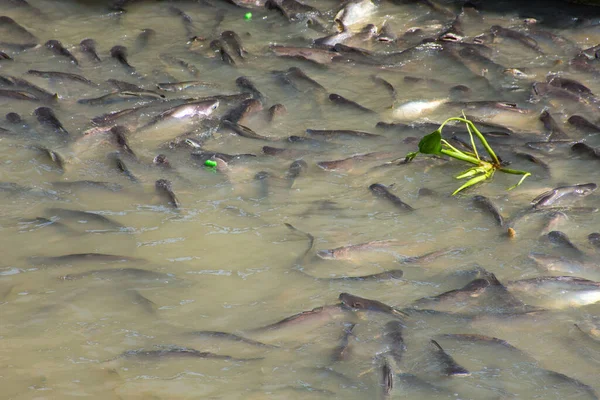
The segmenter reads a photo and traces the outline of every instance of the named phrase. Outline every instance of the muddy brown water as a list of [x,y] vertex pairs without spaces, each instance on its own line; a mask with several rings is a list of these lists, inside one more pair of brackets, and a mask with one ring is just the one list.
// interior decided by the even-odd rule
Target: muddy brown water
[[[544,80],[549,71],[561,73],[600,93],[597,75],[571,69],[567,63],[577,54],[573,47],[539,40],[543,55],[506,38],[489,44],[491,60],[506,68],[526,68],[533,76],[529,81],[471,67],[423,48],[401,62],[386,66],[344,62],[323,66],[300,60],[274,57],[269,45],[305,46],[323,34],[266,9],[252,9],[252,20],[244,20],[245,10],[222,2],[172,3],[192,17],[194,34],[207,38],[190,51],[183,23],[164,2],[132,2],[125,13],[109,12],[103,3],[30,1],[41,12],[3,2],[0,11],[32,32],[43,46],[23,51],[5,50],[14,60],[0,62],[0,75],[22,77],[60,97],[50,106],[74,140],[65,144],[38,123],[32,111],[43,104],[0,98],[2,114],[18,112],[28,125],[19,129],[3,120],[1,126],[17,133],[0,138],[0,182],[13,182],[29,189],[0,190],[0,267],[0,397],[8,399],[51,399],[80,397],[110,399],[233,399],[324,398],[369,399],[380,395],[379,366],[373,357],[382,351],[381,328],[392,317],[360,313],[294,325],[280,330],[259,333],[252,330],[301,312],[336,303],[340,293],[347,292],[403,308],[415,300],[464,286],[474,275],[467,272],[479,265],[504,281],[561,273],[542,271],[527,257],[530,252],[569,255],[540,236],[545,216],[535,213],[517,222],[513,239],[471,200],[477,193],[491,198],[506,219],[519,214],[539,194],[558,185],[598,182],[598,161],[572,155],[567,148],[547,153],[524,148],[523,143],[547,137],[538,116],[546,107],[570,137],[598,146],[598,137],[574,130],[565,120],[575,113],[597,122],[598,103],[531,98],[531,82]],[[600,344],[582,335],[573,325],[598,328],[599,305],[588,305],[523,316],[500,317],[487,312],[469,320],[458,316],[410,315],[404,333],[408,353],[395,370],[398,376],[391,397],[483,399],[540,398],[594,398],[591,390],[600,391]],[[133,132],[128,140],[139,161],[123,158],[139,182],[134,183],[115,170],[106,156],[116,149],[101,134],[84,136],[94,116],[142,104],[134,101],[103,105],[78,104],[77,100],[110,93],[106,79],[120,79],[155,91],[157,83],[198,79],[213,85],[164,95],[169,99],[239,93],[234,80],[246,75],[264,95],[264,110],[242,123],[274,141],[251,140],[220,129],[205,141],[205,149],[231,154],[252,153],[258,157],[232,162],[226,175],[194,164],[189,150],[160,147],[177,129]],[[529,114],[467,110],[467,114],[512,127],[518,134],[492,141],[513,166],[534,173],[519,188],[506,192],[519,178],[498,173],[492,181],[452,198],[449,194],[461,184],[454,178],[466,165],[420,157],[410,165],[381,165],[416,149],[415,139],[429,132],[415,129],[376,130],[376,122],[439,122],[461,113],[461,107],[442,106],[404,119],[395,109],[410,101],[448,100],[450,87],[460,84],[471,88],[470,100],[514,101]],[[388,26],[400,35],[413,27],[434,38],[451,19],[422,5],[382,3],[366,22]],[[472,374],[468,377],[442,377],[431,359],[430,339],[445,333],[476,333],[504,339],[524,352],[441,339],[439,344]],[[586,236],[599,230],[598,213],[568,213],[569,219],[559,227],[586,253],[595,254]],[[208,46],[211,40],[227,29],[238,33],[249,55],[234,66],[225,65]],[[482,18],[464,24],[465,36],[472,39],[494,25],[527,30],[517,12],[481,11]],[[183,347],[235,357],[260,359],[244,361],[178,357],[165,358],[120,357],[125,351],[165,349]],[[314,146],[286,142],[289,135],[308,136],[305,129],[351,129],[383,135],[379,138],[332,138]],[[391,238],[398,244],[358,254],[347,260],[322,260],[314,257],[314,251]],[[600,32],[585,24],[574,27],[542,27],[584,50],[599,43]],[[282,85],[271,72],[296,66],[327,89],[326,93],[300,85],[298,90]],[[352,163],[348,169],[322,170],[316,163],[346,158],[360,153],[393,152],[393,157]],[[313,279],[297,269],[319,278],[368,275],[394,269],[404,270],[403,280],[361,282]],[[50,80],[25,73],[31,69],[77,73],[102,86]],[[344,331],[343,321],[355,320],[349,358],[334,363],[330,358]],[[406,212],[372,195],[368,186],[382,183],[416,211]],[[233,332],[274,346],[265,347],[189,334],[195,331]],[[155,193],[154,183],[159,178],[170,179],[182,207],[176,211]],[[52,207],[95,212],[119,223],[116,227],[81,217],[61,218]],[[337,107],[327,100],[327,93],[338,93],[377,112],[366,114]],[[39,260],[78,252],[122,255],[126,260]],[[45,49],[43,42],[57,38],[81,61],[79,67]],[[119,191],[54,185],[53,182],[102,181],[123,186]],[[114,44],[128,47],[135,74],[127,70],[108,55]],[[57,151],[65,159],[64,174],[30,146],[41,145]],[[401,50],[410,46],[409,39],[392,44],[366,42],[360,47],[379,53]],[[101,63],[93,63],[77,49],[84,38],[95,38]],[[309,167],[290,187],[285,175],[290,164],[301,157]],[[445,248],[457,250],[428,263],[407,263],[405,259]],[[549,164],[550,172],[511,155],[512,150],[529,151]],[[263,155],[263,145],[303,151],[292,158]],[[299,267],[298,261],[308,246],[307,238],[287,228],[285,222],[315,237],[314,250]],[[144,49],[136,52],[135,37],[147,27],[158,32]],[[163,55],[182,59],[199,69],[197,78],[179,66],[165,63]],[[268,123],[265,111],[275,103],[285,104],[288,113]],[[154,155],[165,153],[175,170],[163,171],[151,165]],[[310,2],[331,20],[336,1]],[[388,80],[398,93],[395,103],[386,89],[371,79],[372,74]],[[573,204],[584,207],[600,207],[596,193]],[[254,176],[262,170],[271,174],[266,189]],[[422,84],[406,82],[406,76],[441,80]],[[434,389],[409,380],[411,373],[438,387]],[[62,278],[99,270],[114,270],[71,279]],[[213,117],[221,117],[231,106],[222,103]],[[434,196],[418,195],[421,188],[435,189]],[[579,381],[570,381],[543,371],[551,370]],[[122,272],[129,267],[157,273]],[[199,135],[207,131],[206,125],[197,124]],[[465,309],[459,302],[451,310]]]

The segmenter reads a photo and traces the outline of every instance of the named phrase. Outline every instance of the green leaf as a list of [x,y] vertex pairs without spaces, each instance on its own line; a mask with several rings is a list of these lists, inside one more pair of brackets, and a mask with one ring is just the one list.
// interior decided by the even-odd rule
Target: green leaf
[[461,191],[469,187],[474,185],[487,179],[489,177],[485,174],[482,174],[471,179],[464,184],[455,191],[454,191],[452,195],[454,196],[455,195]]
[[411,152],[406,155],[405,162],[410,162],[417,156],[419,152]]
[[441,154],[442,146],[442,139],[441,132],[439,129],[423,137],[419,143],[419,152],[426,154],[433,154],[437,155]]

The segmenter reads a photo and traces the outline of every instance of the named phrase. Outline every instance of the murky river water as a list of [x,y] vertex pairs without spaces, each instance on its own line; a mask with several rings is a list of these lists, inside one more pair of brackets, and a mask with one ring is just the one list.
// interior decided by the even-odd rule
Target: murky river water
[[[600,281],[598,254],[586,236],[599,230],[598,213],[565,209],[566,219],[558,227],[585,253],[589,268],[579,273],[543,270],[529,256],[531,252],[574,257],[573,250],[553,244],[542,234],[549,213],[531,213],[513,223],[514,239],[472,200],[475,194],[491,198],[507,220],[521,213],[537,195],[557,186],[598,182],[598,160],[573,153],[567,143],[551,151],[526,148],[525,142],[548,140],[549,131],[538,117],[547,108],[567,137],[597,147],[598,137],[565,122],[573,113],[598,121],[597,100],[532,95],[532,82],[545,82],[548,72],[558,72],[600,93],[596,65],[586,71],[570,62],[582,50],[600,43],[600,33],[593,18],[574,25],[566,14],[559,25],[526,24],[516,11],[465,8],[460,17],[465,43],[481,34],[491,63],[470,60],[459,43],[448,52],[428,44],[388,62],[341,61],[326,65],[273,55],[270,45],[306,46],[326,34],[301,21],[289,21],[275,10],[252,9],[252,19],[243,18],[248,10],[223,2],[131,2],[123,12],[110,11],[104,3],[30,1],[31,8],[9,1],[1,2],[0,11],[36,36],[39,46],[21,51],[10,44],[28,42],[4,20],[0,49],[14,60],[0,60],[0,76],[20,77],[58,96],[58,101],[34,102],[0,97],[1,113],[18,112],[25,122],[16,125],[3,120],[0,153],[0,242],[3,248],[0,275],[0,398],[244,399],[311,398],[371,399],[382,395],[381,358],[388,348],[382,331],[393,315],[326,307],[318,317],[277,329],[256,330],[303,311],[337,304],[340,293],[347,292],[403,309],[421,298],[460,288],[482,275],[480,266],[503,282],[542,276],[570,275]],[[600,306],[558,303],[562,288],[544,294],[536,289],[511,292],[521,301],[544,310],[523,315],[523,306],[508,307],[505,294],[478,299],[480,292],[414,307],[451,313],[406,312],[402,333],[407,350],[400,362],[391,362],[395,376],[392,398],[529,399],[593,398],[600,389]],[[377,122],[440,122],[464,110],[469,115],[512,128],[512,137],[489,137],[494,149],[515,168],[533,172],[518,189],[507,191],[520,177],[497,173],[492,181],[453,197],[449,195],[462,183],[453,178],[467,167],[462,163],[419,156],[412,164],[385,163],[405,156],[431,128],[375,128]],[[215,172],[190,156],[191,147],[163,145],[180,134],[177,127],[134,130],[182,99],[244,92],[235,83],[240,75],[249,78],[263,95],[263,110],[239,122],[273,141],[244,138],[224,129],[210,130],[223,115],[242,101],[222,101],[210,119],[192,126],[204,150],[258,156],[230,161],[228,170]],[[441,34],[461,11],[460,3],[430,7],[423,3],[382,2],[372,14],[351,27],[357,31],[368,22],[396,33],[398,41],[357,40],[347,43],[378,54],[398,52]],[[122,156],[136,183],[115,168],[111,153],[118,149],[106,132],[85,135],[95,116],[149,103],[139,119],[118,120],[130,128],[127,138],[138,159]],[[93,105],[77,102],[111,93],[107,79],[119,79],[155,92],[157,83],[200,80],[211,84],[163,94],[170,105],[157,98]],[[457,84],[471,89],[459,101],[495,100],[513,102],[528,112],[520,113],[478,105],[448,104],[414,114],[398,111],[408,101],[458,100],[448,90]],[[236,31],[248,53],[243,60],[230,51],[236,65],[229,65],[208,45],[226,30]],[[347,245],[396,239],[390,246],[354,254],[347,260],[322,260],[315,252]],[[292,135],[310,137],[305,129],[350,129],[378,134],[382,137],[320,138],[315,143],[293,143],[285,139]],[[33,111],[42,105],[51,107],[71,138],[65,141],[39,123]],[[435,339],[471,375],[446,377],[431,339]],[[493,24],[530,34],[537,39],[538,50],[501,35],[489,37]],[[415,211],[404,211],[370,193],[369,185],[383,183]],[[326,90],[297,79],[295,89],[272,72],[299,67]],[[379,159],[355,160],[335,170],[325,170],[316,164],[372,152],[393,152]],[[34,76],[28,70],[69,72],[84,76],[99,86]],[[326,278],[369,275],[396,269],[404,270],[403,279],[357,281]],[[177,210],[155,191],[156,179],[169,179],[181,205]],[[498,343],[463,341],[440,334],[481,334],[502,339],[519,350]],[[79,61],[79,67],[43,46],[50,39],[60,40]],[[337,1],[314,1],[330,34]],[[376,112],[370,113],[335,105],[326,96],[335,92]],[[78,50],[80,40],[95,38],[101,62],[95,62]],[[127,46],[133,71],[109,56],[114,45]],[[353,329],[342,361],[331,359],[345,330]],[[193,332],[231,332],[264,344],[248,343]],[[234,357],[230,359],[194,357],[171,350],[184,348]],[[285,177],[291,163],[300,158],[309,166],[294,180]],[[65,159],[62,170],[34,145],[54,150]],[[52,257],[86,253],[119,255],[113,260],[77,257],[57,259]],[[600,207],[597,194],[563,206]],[[266,109],[280,102],[288,111],[268,122]],[[173,167],[170,171],[151,164],[154,156],[165,153]],[[83,180],[113,183],[112,190],[68,183]],[[87,211],[109,218],[110,222],[84,215],[67,215],[59,209]],[[524,151],[545,161],[549,170],[515,155]],[[278,158],[264,154],[263,145],[292,151]],[[142,29],[153,29],[156,33],[144,47],[137,39]],[[410,258],[448,248],[434,260]],[[395,87],[395,100],[374,74]],[[184,60],[199,71],[195,74],[171,59]],[[504,68],[521,68],[528,76],[504,73]],[[310,240],[302,232],[314,235],[314,248],[304,257]],[[548,39],[547,32],[559,35],[564,41]],[[255,179],[261,170],[270,174],[266,179]],[[193,20],[187,26],[178,9]],[[128,351],[164,351],[134,355]],[[201,38],[188,45],[191,34]]]

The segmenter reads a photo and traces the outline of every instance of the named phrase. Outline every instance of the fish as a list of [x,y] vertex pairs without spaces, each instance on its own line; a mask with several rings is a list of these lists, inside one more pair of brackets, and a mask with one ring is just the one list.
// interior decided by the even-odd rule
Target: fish
[[119,153],[115,152],[108,155],[108,159],[113,163],[115,168],[132,182],[135,183],[139,183],[139,179],[130,171],[126,164],[122,159]]
[[253,154],[236,154],[234,155],[216,152],[210,151],[196,151],[191,153],[191,157],[195,160],[199,161],[201,166],[204,166],[204,162],[207,160],[216,158],[228,163],[232,161],[242,159],[253,158],[257,156]]
[[358,253],[385,248],[399,244],[396,239],[392,239],[388,240],[379,240],[345,246],[327,250],[321,250],[316,253],[320,258],[325,259],[346,260],[350,259]]
[[322,278],[311,275],[303,271],[299,271],[304,274],[318,281],[327,282],[357,282],[374,281],[397,280],[402,280],[404,272],[399,269],[393,269],[395,270],[390,270],[379,273],[359,276],[343,276]]
[[84,188],[82,189],[98,189],[107,190],[113,192],[121,191],[123,188],[123,186],[116,183],[98,181],[86,180],[77,180],[75,181],[61,181],[51,182],[52,186],[58,188],[62,190],[67,189],[67,190]]
[[449,339],[453,340],[466,342],[471,343],[481,343],[486,345],[497,346],[517,352],[521,352],[522,351],[513,346],[505,340],[494,337],[483,335],[478,334],[462,333],[454,333],[450,334],[446,333],[447,334],[440,334],[436,335],[437,338],[444,339]]
[[136,155],[131,148],[128,143],[127,136],[131,133],[127,127],[119,125],[111,127],[110,131],[120,149],[123,149],[125,153],[129,155],[135,159]]
[[397,94],[396,90],[393,85],[386,80],[376,75],[371,75],[371,80],[376,83],[383,87],[384,87],[391,97],[394,102],[397,98]]
[[[147,102],[149,101],[162,100],[165,96],[151,91],[118,91],[94,98],[89,98],[79,99],[76,103],[94,106],[97,105],[106,105],[126,101],[135,101],[139,102],[143,101]],[[115,118],[115,113],[111,115]],[[118,115],[122,116],[123,114]]]
[[158,83],[157,86],[158,89],[169,92],[173,92],[182,91],[191,88],[200,86],[207,87],[212,87],[216,86],[212,83],[196,80],[191,81],[169,82],[162,83]]
[[573,115],[568,118],[567,122],[577,128],[584,131],[589,132],[596,133],[600,133],[600,126],[594,124],[583,117],[578,115]]
[[285,178],[292,181],[292,185],[295,179],[296,179],[308,169],[308,164],[303,160],[296,160],[291,163],[286,174]]
[[571,148],[571,152],[580,156],[585,157],[589,159],[596,159],[596,160],[600,159],[600,150],[592,147],[584,143],[580,142],[572,145]]
[[144,50],[150,43],[150,42],[154,40],[157,34],[155,30],[150,28],[146,28],[141,30],[141,31],[137,36],[135,40],[133,48],[134,48],[134,53],[138,53]]
[[388,355],[393,358],[397,365],[401,365],[403,356],[407,349],[403,335],[404,326],[401,321],[394,320],[386,323],[383,329],[382,340],[384,345],[383,354]]
[[25,91],[11,90],[0,89],[0,97],[8,98],[16,100],[31,101],[36,102],[40,102],[41,100],[40,98],[36,96]]
[[68,138],[70,135],[68,131],[64,127],[55,115],[52,109],[47,107],[39,107],[34,110],[34,114],[40,124],[50,128],[54,132],[58,134],[62,137]]
[[588,235],[588,242],[592,245],[598,250],[600,250],[600,233],[595,232]]
[[166,54],[162,54],[158,57],[166,63],[170,64],[174,66],[182,68],[188,72],[192,76],[197,79],[200,75],[200,72],[197,67],[185,61]]
[[125,279],[134,280],[140,282],[157,282],[168,283],[177,281],[177,279],[174,275],[162,273],[144,269],[134,268],[113,268],[109,269],[105,269],[93,270],[75,274],[68,274],[60,277],[61,280],[76,280],[91,277],[96,279],[121,281]]
[[273,122],[274,121],[276,117],[284,116],[287,112],[287,108],[282,104],[276,104],[269,108],[268,113],[268,118],[269,122]]
[[48,40],[45,44],[46,48],[56,55],[68,58],[73,64],[79,66],[79,61],[75,58],[71,52],[66,49],[60,41],[56,40]]
[[555,244],[563,247],[570,250],[573,250],[575,254],[582,256],[585,254],[572,243],[566,234],[560,231],[550,231],[547,235],[547,237],[551,242]]
[[186,13],[182,10],[172,5],[167,8],[172,15],[177,16],[181,19],[185,29],[187,38],[191,38],[195,36],[194,31],[194,26],[192,18]]
[[435,110],[449,101],[446,99],[439,99],[435,100],[420,100],[412,101],[405,103],[401,104],[393,108],[393,114],[394,118],[405,120],[411,120],[411,121],[420,117],[424,114]]
[[262,103],[264,103],[265,99],[264,95],[260,92],[252,81],[248,78],[244,76],[241,76],[236,79],[235,83],[239,88],[252,94],[253,98],[257,99]]
[[155,182],[155,186],[157,193],[164,197],[168,199],[168,204],[177,209],[180,208],[181,205],[177,197],[173,191],[172,187],[172,183],[168,180],[164,179],[160,179]]
[[85,84],[86,85],[95,87],[99,85],[82,76],[77,74],[71,73],[60,72],[52,71],[46,71],[34,70],[32,69],[27,71],[28,74],[49,79],[55,79],[59,80],[64,81],[66,80]]
[[337,362],[347,360],[349,356],[351,351],[350,344],[350,339],[353,335],[352,331],[356,325],[355,323],[349,323],[344,325],[344,329],[339,345],[334,348],[331,355],[332,362]]
[[153,165],[166,169],[171,169],[172,167],[166,155],[163,154],[159,154],[153,158]]
[[504,226],[504,219],[496,206],[492,202],[489,198],[481,195],[477,195],[473,197],[473,201],[477,206],[490,213],[493,217],[499,226]]
[[241,58],[245,58],[248,53],[244,48],[241,41],[239,35],[233,31],[225,31],[221,33],[221,39],[231,47],[237,55]]
[[13,60],[8,54],[2,51],[0,51],[0,61],[11,60]]
[[588,305],[600,302],[600,282],[597,282],[572,276],[545,276],[514,281],[510,281],[506,283],[508,290],[527,299],[529,304],[535,305],[536,303],[545,307],[562,308]]
[[566,78],[562,76],[553,74],[549,74],[547,77],[547,81],[550,85],[558,87],[569,91],[579,95],[589,96],[593,96],[593,92],[589,88],[577,81],[573,79]]
[[100,214],[86,211],[75,210],[55,207],[45,209],[45,214],[51,216],[66,220],[81,221],[86,221],[98,223],[109,228],[120,230],[125,230],[124,226],[111,219]]
[[11,123],[12,124],[20,124],[24,122],[19,114],[14,112],[8,112],[5,117],[7,122]]
[[149,122],[137,131],[145,131],[151,130],[155,131],[168,129],[167,133],[172,136],[177,136],[177,133],[189,132],[190,127],[197,123],[197,121],[209,117],[219,106],[219,100],[213,99],[205,99],[207,100],[195,101],[172,107],[161,113],[155,117]]
[[389,398],[394,387],[394,374],[390,365],[388,362],[386,357],[380,357],[382,360],[381,364],[379,385],[382,389],[382,397],[385,399]]
[[370,0],[351,0],[346,2],[333,18],[339,32],[344,31],[352,26],[363,23],[368,20],[377,9],[377,6]]
[[98,253],[79,253],[75,254],[69,254],[60,256],[48,257],[29,257],[28,260],[35,265],[70,265],[86,263],[90,263],[94,264],[101,263],[115,263],[130,262],[137,261],[135,262],[143,261],[142,259],[126,256]]
[[321,136],[329,138],[330,137],[350,137],[373,138],[381,138],[382,135],[375,134],[367,132],[354,130],[337,129],[333,130],[306,129],[306,133],[310,135]]
[[549,132],[548,141],[566,139],[570,137],[558,125],[557,123],[548,111],[544,110],[540,116],[540,120],[543,122],[544,126]]
[[95,40],[90,38],[86,38],[88,39],[83,39],[80,43],[80,50],[85,54],[92,60],[95,62],[100,62],[102,61],[98,55],[97,53]]
[[317,307],[309,311],[304,311],[286,318],[277,322],[261,327],[253,329],[247,332],[257,333],[266,332],[277,330],[280,330],[288,328],[296,329],[299,325],[308,324],[314,324],[323,325],[337,319],[343,318],[347,316],[347,310],[338,305],[329,305],[325,306]]
[[126,47],[121,45],[115,45],[110,49],[110,53],[111,57],[118,61],[119,63],[125,67],[130,71],[134,71],[135,69],[128,61],[127,59],[128,55],[128,51]]
[[339,295],[339,299],[343,305],[353,310],[369,311],[378,312],[384,313],[402,319],[408,316],[403,312],[395,308],[376,300],[367,299],[344,292]]
[[186,333],[187,335],[197,337],[215,338],[228,341],[239,342],[262,348],[279,348],[279,346],[268,344],[263,343],[258,341],[246,338],[245,337],[230,333],[217,331],[194,331]]
[[13,19],[7,16],[0,16],[0,36],[5,40],[7,40],[6,44],[13,44],[31,47],[35,47],[38,42],[38,38],[18,23]]
[[392,152],[374,152],[372,153],[360,154],[349,157],[344,159],[331,161],[321,161],[316,164],[320,167],[325,170],[350,170],[354,167],[355,163],[359,162],[377,160],[396,157],[398,153]]
[[550,167],[547,163],[540,159],[540,158],[528,153],[522,152],[515,152],[515,156],[522,158],[538,165],[542,167],[547,174],[550,175]]
[[275,55],[281,57],[286,57],[297,58],[313,62],[319,64],[331,64],[334,60],[343,58],[341,54],[337,52],[328,50],[314,48],[296,47],[283,46],[275,45],[271,45],[270,48]]
[[384,184],[375,183],[371,185],[370,184],[369,189],[376,197],[384,199],[390,202],[397,208],[403,211],[414,211],[414,208],[404,202],[397,196],[390,192],[389,188],[383,185]]
[[495,37],[499,37],[511,39],[516,41],[540,54],[544,54],[544,53],[537,43],[537,41],[528,35],[514,30],[502,27],[498,25],[493,25],[490,29],[490,33]]
[[433,351],[437,360],[440,365],[442,374],[448,376],[470,376],[471,374],[468,370],[460,365],[447,353],[444,350],[439,344],[438,342],[431,338],[430,342],[433,346]]
[[529,258],[533,260],[540,269],[547,271],[557,271],[563,273],[567,273],[588,278],[596,279],[600,279],[600,267],[597,262],[594,261],[587,258],[583,259],[579,258],[570,258],[559,256],[554,256],[535,252],[529,253]]
[[264,358],[237,358],[230,356],[217,354],[210,352],[181,347],[173,347],[173,348],[158,350],[146,350],[142,349],[136,350],[130,350],[121,354],[118,358],[134,358],[141,361],[155,361],[163,359],[195,358],[206,359],[213,359],[231,361],[237,362],[262,360]]
[[564,212],[558,211],[549,213],[546,217],[546,221],[544,227],[541,232],[541,235],[545,235],[552,231],[555,231],[558,226],[562,223],[568,220],[568,216]]
[[11,76],[0,76],[0,85],[14,89],[20,89],[24,92],[18,92],[25,94],[29,98],[36,99],[36,101],[42,100],[48,102],[52,102],[57,101],[58,97],[55,93],[51,93],[35,85],[24,79]]
[[63,157],[55,151],[42,146],[33,146],[30,147],[36,150],[45,155],[48,160],[51,161],[60,173],[64,173],[65,166],[65,162]]
[[359,111],[371,114],[377,114],[376,112],[363,106],[336,93],[329,94],[329,100],[337,105],[343,106],[356,111]]
[[262,102],[254,98],[250,98],[252,99],[247,99],[241,102],[238,106],[231,109],[222,117],[222,120],[237,124],[241,121],[258,112],[262,111],[263,107]]
[[551,206],[560,201],[574,197],[579,198],[587,196],[597,189],[597,185],[594,183],[587,183],[585,184],[581,184],[566,186],[561,186],[545,192],[539,195],[531,201],[533,208],[539,208]]
[[278,140],[272,138],[261,135],[258,134],[246,126],[235,123],[228,120],[222,120],[221,126],[226,128],[240,136],[251,139],[269,141],[273,141]]

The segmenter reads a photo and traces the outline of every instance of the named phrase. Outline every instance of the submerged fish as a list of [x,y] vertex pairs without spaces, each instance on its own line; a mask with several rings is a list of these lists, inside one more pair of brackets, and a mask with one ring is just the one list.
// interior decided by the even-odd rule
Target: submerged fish
[[357,253],[361,253],[367,251],[377,250],[383,248],[387,248],[391,246],[398,245],[398,241],[395,238],[390,240],[384,240],[372,241],[364,243],[345,246],[327,250],[321,250],[316,253],[320,258],[325,259],[347,260],[353,258]]
[[340,293],[339,298],[343,305],[351,309],[355,310],[379,312],[391,315],[397,318],[401,319],[407,316],[406,314],[399,310],[395,308],[376,300],[367,299],[347,293]]
[[395,206],[401,210],[406,211],[414,211],[414,208],[409,205],[405,203],[399,198],[395,195],[391,193],[387,187],[378,183],[376,183],[369,186],[369,189],[376,197],[384,199],[389,201]]
[[539,208],[549,206],[551,206],[560,200],[573,197],[579,198],[587,196],[597,189],[597,185],[594,183],[589,183],[585,184],[580,184],[569,186],[562,186],[543,193],[539,195],[531,201],[533,208]]
[[506,285],[508,290],[525,299],[531,304],[538,304],[545,307],[562,308],[569,307],[582,306],[596,303],[600,301],[600,282],[597,282],[585,279],[571,276],[545,276],[540,277],[507,282]]

